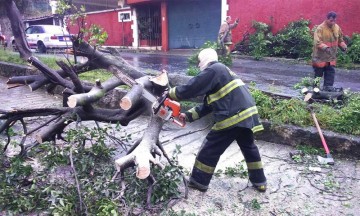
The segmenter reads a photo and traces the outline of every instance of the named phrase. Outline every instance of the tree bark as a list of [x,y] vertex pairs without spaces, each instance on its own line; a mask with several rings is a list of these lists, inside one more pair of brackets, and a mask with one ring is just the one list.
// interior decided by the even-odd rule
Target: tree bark
[[22,17],[17,7],[14,2],[14,1],[10,0],[5,0],[4,2],[6,12],[7,10],[7,15],[10,21],[13,34],[18,49],[20,54],[20,57],[25,60],[29,58],[32,54],[30,49],[26,40],[26,36],[24,30],[25,30],[22,19],[20,18]]

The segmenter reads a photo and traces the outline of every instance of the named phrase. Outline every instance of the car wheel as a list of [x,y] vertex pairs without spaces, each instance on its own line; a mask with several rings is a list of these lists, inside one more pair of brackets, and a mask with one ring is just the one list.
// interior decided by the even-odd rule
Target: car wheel
[[14,52],[18,51],[18,49],[16,45],[15,41],[12,41],[12,48]]
[[46,53],[46,48],[43,42],[42,43],[41,41],[37,43],[37,49],[39,53]]

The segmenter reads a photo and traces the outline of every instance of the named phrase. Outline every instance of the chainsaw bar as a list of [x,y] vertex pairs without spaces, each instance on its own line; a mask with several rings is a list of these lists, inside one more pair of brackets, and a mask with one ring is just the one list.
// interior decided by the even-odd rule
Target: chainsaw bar
[[[118,79],[122,81],[127,85],[130,87],[134,87],[133,86],[138,84],[141,85],[141,84],[117,68],[113,66],[109,66],[111,67],[109,68]],[[142,96],[144,97],[149,101],[152,103],[154,103],[153,105],[154,107],[157,103],[158,104],[157,98],[147,90],[144,88],[143,87]]]

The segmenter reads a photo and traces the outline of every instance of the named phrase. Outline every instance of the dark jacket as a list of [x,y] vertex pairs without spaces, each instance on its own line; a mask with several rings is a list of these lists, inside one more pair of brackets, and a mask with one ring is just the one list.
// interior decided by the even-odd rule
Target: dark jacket
[[228,67],[221,63],[214,62],[198,75],[190,80],[186,85],[178,86],[171,89],[169,93],[170,97],[176,100],[182,100],[192,98],[203,95],[205,95],[203,104],[193,108],[186,112],[187,120],[191,122],[200,118],[212,112],[214,116],[215,124],[212,130],[222,130],[238,126],[251,129],[255,132],[263,129],[263,128],[259,120],[258,112],[254,100],[242,80],[237,77]]

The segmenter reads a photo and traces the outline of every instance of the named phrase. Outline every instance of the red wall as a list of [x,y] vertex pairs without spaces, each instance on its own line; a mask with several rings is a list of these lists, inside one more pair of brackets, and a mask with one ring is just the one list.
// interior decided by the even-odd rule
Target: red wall
[[[98,25],[104,29],[108,34],[108,38],[104,45],[107,46],[132,46],[133,38],[131,26],[133,22],[118,22],[118,14],[119,10],[115,11],[110,11],[98,13],[88,14],[86,18],[87,26],[94,24]],[[78,27],[74,26],[70,26],[70,33],[74,34],[78,33]],[[124,43],[123,40],[123,35],[124,37]],[[123,11],[128,11],[127,9]]]
[[271,16],[273,20],[273,32],[276,32],[286,26],[289,22],[301,19],[301,18],[306,19],[311,21],[310,28],[323,22],[326,18],[327,13],[334,10],[337,14],[337,23],[341,28],[344,34],[350,36],[355,32],[360,33],[360,0],[342,0],[344,1],[334,0],[319,1],[313,0],[233,0],[226,0],[230,8],[227,15],[230,15],[234,21],[236,17],[240,18],[240,24],[232,31],[233,35],[233,40],[235,43],[241,40],[244,33],[251,28],[252,22],[254,20],[263,22],[269,24],[271,23]]

